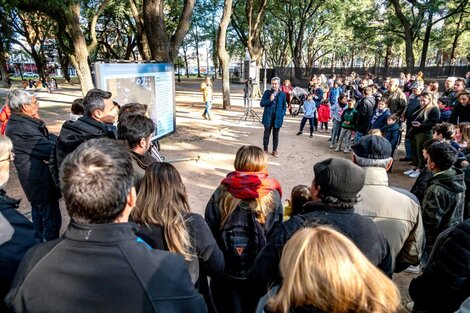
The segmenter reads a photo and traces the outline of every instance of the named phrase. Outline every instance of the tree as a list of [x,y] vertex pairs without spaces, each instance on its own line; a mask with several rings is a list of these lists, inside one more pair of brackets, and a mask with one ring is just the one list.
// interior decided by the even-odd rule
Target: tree
[[143,0],[143,12],[144,28],[148,39],[150,54],[152,59],[164,62],[172,62],[176,56],[185,36],[188,31],[193,10],[195,4],[195,0],[184,0],[184,4],[175,33],[168,35],[165,21],[164,0]]
[[224,7],[222,17],[219,25],[217,43],[217,51],[220,61],[222,69],[222,82],[223,104],[223,109],[231,109],[230,96],[230,84],[229,69],[230,57],[226,49],[226,36],[227,30],[230,20],[232,13],[232,0],[224,0]]

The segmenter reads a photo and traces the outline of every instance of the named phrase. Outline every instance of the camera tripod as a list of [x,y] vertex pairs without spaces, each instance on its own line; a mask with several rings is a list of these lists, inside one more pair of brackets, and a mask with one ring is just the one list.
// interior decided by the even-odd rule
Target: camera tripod
[[250,96],[246,98],[246,103],[244,106],[245,111],[241,118],[239,119],[238,124],[240,123],[243,118],[246,122],[248,118],[252,118],[254,123],[256,118],[257,121],[258,119],[258,122],[262,123],[262,121],[258,114],[253,110],[252,105],[252,99],[251,94]]

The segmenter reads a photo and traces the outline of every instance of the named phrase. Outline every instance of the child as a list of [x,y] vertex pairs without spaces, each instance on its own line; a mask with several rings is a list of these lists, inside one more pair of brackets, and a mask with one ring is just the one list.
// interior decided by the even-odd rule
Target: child
[[327,133],[328,129],[328,121],[330,120],[331,116],[330,108],[329,104],[327,100],[324,100],[318,109],[318,120],[321,124],[320,125],[320,132],[323,132],[323,127],[325,127],[325,130]]
[[370,135],[383,136],[383,135],[380,129],[373,129],[369,130],[369,131],[367,135]]
[[[458,143],[461,150],[466,151],[470,140],[470,123],[466,122],[464,122],[459,124],[455,134],[455,141]],[[466,154],[468,153],[463,152]]]
[[70,121],[74,122],[78,120],[79,118],[83,116],[84,113],[83,98],[76,98],[72,103],[71,111],[70,116]]
[[353,98],[348,100],[348,108],[344,110],[344,111],[341,117],[341,132],[340,137],[337,148],[334,150],[337,152],[341,150],[341,146],[344,140],[345,141],[346,147],[344,150],[345,153],[349,153],[351,146],[351,139],[352,133],[356,126],[356,122],[358,113],[355,109],[355,105],[356,101]]
[[389,109],[387,106],[386,102],[382,100],[378,102],[377,107],[373,116],[371,120],[371,128],[374,129],[382,129],[386,124],[387,126],[387,120],[388,118],[391,114]]
[[438,105],[440,112],[440,118],[439,122],[447,122],[449,119],[452,112],[452,107],[448,105],[450,104],[449,98],[445,97],[442,97],[438,99]]
[[331,142],[330,147],[328,148],[332,149],[334,148],[337,141],[339,141],[339,138],[341,130],[341,117],[343,113],[345,106],[346,108],[348,98],[346,94],[341,94],[338,100],[338,103],[333,105],[332,106],[330,111],[333,124],[333,126],[330,140]]
[[297,185],[292,189],[291,194],[291,199],[286,201],[289,202],[284,209],[284,222],[290,218],[295,215],[303,213],[303,205],[308,202],[313,200],[312,199],[309,188],[304,185]]
[[314,98],[313,94],[309,94],[303,105],[304,114],[302,118],[299,131],[296,135],[300,135],[303,133],[303,129],[305,125],[307,120],[309,121],[310,129],[310,138],[314,137],[313,136],[314,126],[314,121],[313,121],[316,110],[316,105],[313,99]]
[[426,239],[426,245],[422,260],[426,264],[430,253],[438,235],[444,230],[457,224],[463,220],[464,207],[465,203],[465,190],[464,175],[462,171],[453,167],[458,155],[457,151],[449,144],[445,142],[437,142],[429,146],[428,150],[428,156],[427,165],[434,175],[430,178],[428,187],[425,193],[422,205],[423,221]]
[[[426,165],[423,169],[412,187],[410,191],[413,194],[418,198],[420,205],[422,205],[423,200],[428,184],[429,179],[433,176],[432,172],[428,169]],[[423,151],[422,151],[424,159],[427,161],[428,157],[429,157],[428,152],[429,146],[434,143],[441,141],[435,138],[428,140],[423,144]]]
[[399,143],[400,135],[400,126],[398,122],[398,119],[396,115],[392,115],[388,117],[387,121],[387,125],[382,128],[382,134],[383,132],[385,138],[390,142],[392,149],[391,156],[393,157],[395,151]]

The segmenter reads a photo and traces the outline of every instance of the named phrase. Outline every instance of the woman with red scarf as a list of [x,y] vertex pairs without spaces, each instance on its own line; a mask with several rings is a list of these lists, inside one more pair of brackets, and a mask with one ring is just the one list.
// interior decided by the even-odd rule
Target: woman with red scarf
[[[237,151],[234,163],[235,171],[230,172],[215,191],[206,207],[205,218],[221,250],[225,251],[224,236],[224,228],[236,215],[245,214],[252,214],[257,221],[250,227],[260,229],[264,238],[276,226],[282,223],[283,216],[282,195],[282,190],[278,180],[268,177],[266,153],[260,148],[255,146],[243,146]],[[214,277],[211,281],[211,290],[218,312],[231,313],[254,312],[258,299],[253,297],[248,283],[243,279],[235,279],[227,273],[230,267],[231,259],[225,256],[225,273],[220,277]]]

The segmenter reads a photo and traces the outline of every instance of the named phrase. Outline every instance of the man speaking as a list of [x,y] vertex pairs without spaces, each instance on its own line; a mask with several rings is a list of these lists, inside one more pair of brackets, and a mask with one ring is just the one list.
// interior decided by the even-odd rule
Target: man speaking
[[287,106],[285,93],[280,90],[280,77],[275,77],[271,79],[271,89],[265,91],[259,105],[264,108],[262,123],[264,127],[263,145],[265,153],[268,153],[269,138],[272,130],[273,134],[273,149],[272,154],[274,157],[278,157],[277,149],[279,141],[279,131],[282,126]]

